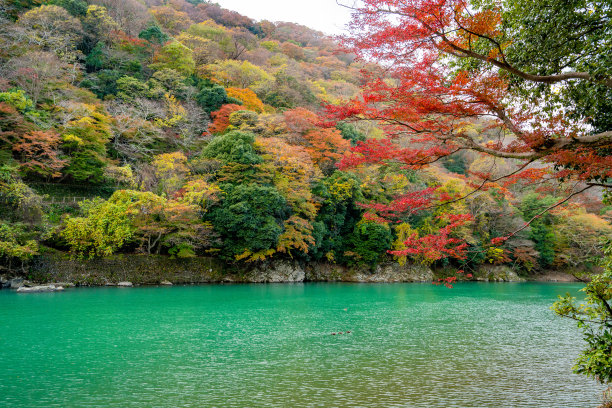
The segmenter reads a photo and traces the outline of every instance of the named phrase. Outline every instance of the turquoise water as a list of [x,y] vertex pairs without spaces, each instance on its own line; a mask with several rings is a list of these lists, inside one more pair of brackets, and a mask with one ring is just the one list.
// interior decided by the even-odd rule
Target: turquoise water
[[[573,284],[473,284],[457,284],[453,290],[426,284],[303,284],[71,289],[63,293],[21,294],[0,290],[0,407],[457,407],[595,407],[599,401],[601,387],[583,377],[571,373],[572,360],[583,345],[572,323],[555,317],[549,309],[557,294],[576,291],[580,286]],[[350,334],[334,335],[330,333],[349,330]]]

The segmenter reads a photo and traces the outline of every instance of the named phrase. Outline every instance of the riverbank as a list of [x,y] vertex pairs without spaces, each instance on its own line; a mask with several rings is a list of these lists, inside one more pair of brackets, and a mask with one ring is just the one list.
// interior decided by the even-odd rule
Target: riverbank
[[[285,283],[308,282],[361,282],[365,283],[400,282],[430,282],[452,275],[455,271],[443,270],[433,270],[427,266],[408,264],[402,266],[396,263],[378,265],[374,270],[362,267],[348,267],[327,263],[318,262],[305,264],[291,261],[278,261],[239,266],[227,264],[214,257],[205,257],[173,259],[166,256],[150,255],[115,255],[103,258],[88,260],[74,260],[61,253],[53,253],[37,259],[30,267],[21,284],[17,282],[12,286],[23,285],[39,285],[59,282],[63,286],[111,286],[126,282],[137,285],[226,283]],[[469,280],[495,282],[519,282],[531,280],[535,281],[566,282],[577,281],[572,275],[560,272],[552,272],[522,276],[507,266],[484,265],[472,272],[469,278],[464,274],[455,274],[459,280]],[[16,276],[0,276],[0,285],[10,286],[10,279]]]

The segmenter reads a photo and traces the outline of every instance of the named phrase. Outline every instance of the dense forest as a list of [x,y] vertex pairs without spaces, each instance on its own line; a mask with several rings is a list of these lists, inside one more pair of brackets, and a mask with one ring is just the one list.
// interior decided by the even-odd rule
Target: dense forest
[[[598,187],[559,206],[554,206],[568,193],[563,178],[545,176],[555,165],[538,161],[528,169],[531,177],[500,177],[517,169],[520,160],[492,156],[471,149],[443,155],[425,167],[406,162],[380,159],[389,125],[354,108],[351,114],[337,115],[340,106],[363,96],[372,77],[387,85],[400,82],[385,66],[357,56],[334,39],[295,23],[256,21],[210,2],[177,0],[92,0],[4,0],[0,1],[0,231],[0,257],[4,271],[25,271],[29,262],[49,251],[63,251],[75,258],[105,257],[115,253],[156,254],[178,257],[214,256],[230,263],[258,262],[267,259],[291,259],[303,262],[319,261],[371,268],[382,262],[419,263],[469,272],[481,264],[505,264],[522,273],[592,268],[602,256],[602,237],[612,237],[612,207],[602,205],[602,191]],[[494,144],[500,128],[480,117],[463,126],[483,145]],[[399,211],[423,197],[424,190],[430,197],[415,211]],[[410,143],[400,135],[396,136],[399,145]],[[487,174],[486,189],[480,187],[483,174]],[[376,154],[379,160],[358,160]]]

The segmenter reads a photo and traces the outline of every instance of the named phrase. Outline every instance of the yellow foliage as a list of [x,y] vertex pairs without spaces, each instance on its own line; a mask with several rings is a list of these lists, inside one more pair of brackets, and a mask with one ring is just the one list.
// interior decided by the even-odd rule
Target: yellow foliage
[[504,260],[504,251],[502,248],[494,247],[489,247],[486,254],[487,262],[492,263],[496,263],[500,261]]
[[[397,238],[392,245],[392,250],[399,251],[407,249],[405,242],[411,236],[415,234],[418,235],[418,231],[414,229],[407,223],[401,223],[395,227],[395,231]],[[396,256],[395,257],[399,264],[403,266],[407,260],[407,256]]]
[[83,145],[83,140],[77,136],[76,136],[72,134],[66,134],[62,136],[62,139],[64,142],[71,143],[71,142],[75,143],[80,146]]
[[339,202],[347,200],[351,198],[353,194],[353,190],[355,181],[351,179],[347,180],[349,181],[344,182],[337,180],[330,182],[326,181],[326,185],[329,193],[331,197],[334,201]]
[[168,93],[164,94],[166,105],[166,118],[162,119],[159,118],[155,119],[155,124],[160,127],[165,127],[170,128],[175,126],[182,122],[186,117],[187,113],[185,109],[175,97],[175,96]]
[[279,237],[277,248],[278,252],[291,254],[291,250],[295,249],[304,253],[308,253],[309,245],[312,245],[316,242],[312,235],[313,227],[311,223],[304,219],[294,215],[292,216],[284,222],[284,228],[285,230]]
[[189,175],[190,171],[186,164],[187,160],[186,156],[180,152],[175,152],[173,153],[168,153],[155,156],[152,163],[155,168],[156,175],[159,179],[160,185],[167,194],[173,193],[181,188],[184,182],[185,177]]
[[250,262],[261,261],[270,256],[274,254],[277,251],[273,249],[264,250],[255,252],[249,250],[245,250],[242,254],[234,256],[236,260],[245,260],[246,262]]
[[203,208],[205,208],[208,203],[217,201],[222,191],[217,184],[212,184],[200,179],[196,179],[188,182],[183,186],[185,192],[182,197],[181,201],[191,204],[196,204]]

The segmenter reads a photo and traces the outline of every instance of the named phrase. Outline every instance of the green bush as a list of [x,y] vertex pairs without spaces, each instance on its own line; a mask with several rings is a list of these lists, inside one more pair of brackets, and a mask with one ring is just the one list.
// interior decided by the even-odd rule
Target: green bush
[[349,238],[353,255],[356,263],[361,264],[365,264],[374,267],[381,259],[388,249],[390,249],[392,237],[391,231],[388,225],[376,223],[364,220],[359,222],[355,227],[352,234]]

